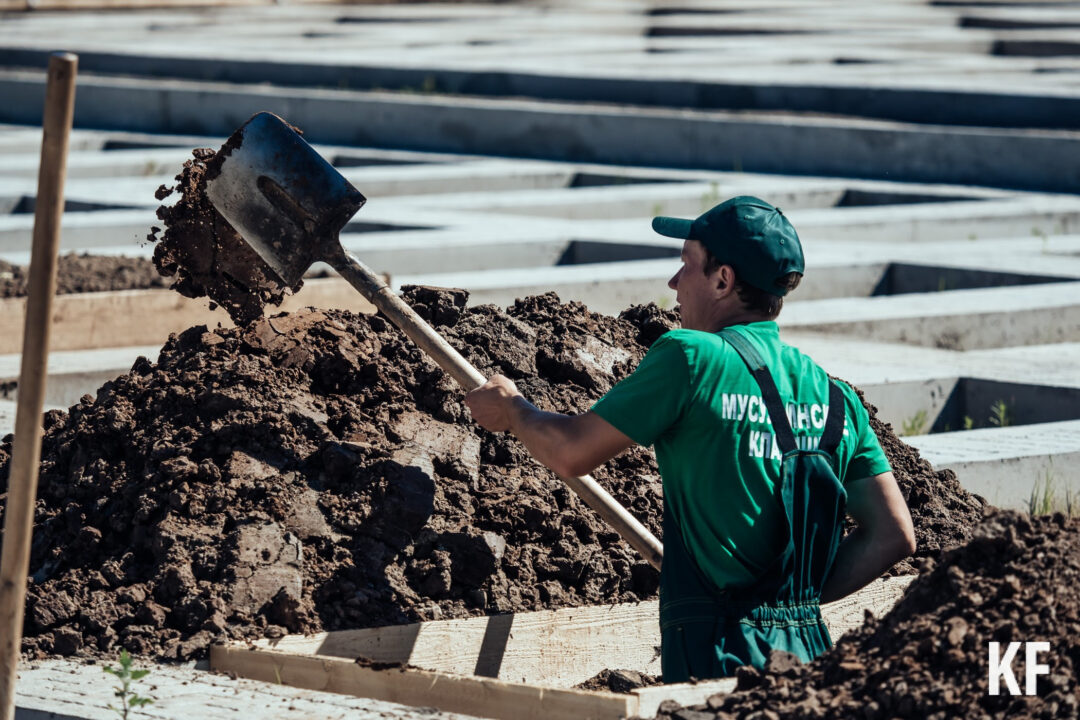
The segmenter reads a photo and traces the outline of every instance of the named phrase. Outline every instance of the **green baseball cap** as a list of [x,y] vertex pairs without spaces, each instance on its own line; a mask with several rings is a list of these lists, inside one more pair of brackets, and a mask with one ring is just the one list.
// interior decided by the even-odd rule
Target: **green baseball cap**
[[659,234],[675,238],[701,241],[720,263],[733,266],[738,276],[750,285],[777,296],[785,295],[788,288],[776,286],[777,281],[791,272],[804,272],[804,257],[797,233],[780,209],[758,198],[750,196],[737,196],[717,205],[694,220],[661,216],[653,218],[652,227]]

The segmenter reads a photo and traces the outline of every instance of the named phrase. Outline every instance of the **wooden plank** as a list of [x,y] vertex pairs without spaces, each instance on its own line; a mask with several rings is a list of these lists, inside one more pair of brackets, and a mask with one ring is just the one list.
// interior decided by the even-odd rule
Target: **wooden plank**
[[871,612],[878,618],[889,612],[917,576],[910,575],[877,579],[859,591],[843,599],[822,606],[822,615],[834,642],[847,632],[864,624],[866,610]]
[[[281,652],[349,658],[365,657],[378,662],[401,663],[439,672],[486,675],[508,681],[540,683],[550,687],[572,687],[607,669],[628,669],[660,675],[658,601],[640,603],[566,609],[509,615],[426,622],[407,625],[318,634],[311,636],[291,636],[257,643],[262,647],[274,647]],[[902,594],[914,576],[880,579],[846,599],[823,606],[822,613],[833,639],[862,624],[867,608],[877,615],[885,614]]]
[[[211,668],[254,679],[384,700],[494,718],[584,718],[654,716],[660,703],[670,698],[684,704],[699,704],[714,694],[733,690],[733,679],[645,688],[625,696],[567,689],[604,669],[624,668],[655,673],[659,645],[658,602],[569,609],[413,624],[404,626],[287,637],[247,646],[236,643],[211,648]],[[823,616],[834,638],[862,623],[866,609],[880,615],[892,608],[914,577],[882,578],[847,599],[823,606]],[[382,662],[410,663],[410,669],[376,670],[353,661],[358,655]],[[486,668],[494,679],[481,678],[472,673]],[[505,678],[529,678],[528,682],[507,682]],[[647,657],[639,652],[646,647],[652,651]]]
[[643,688],[636,690],[632,693],[637,699],[636,716],[643,718],[651,718],[656,716],[660,704],[667,700],[673,700],[685,706],[690,706],[704,703],[707,698],[715,694],[732,692],[735,688],[736,682],[735,678],[726,678],[717,680],[705,681],[697,683],[682,683]]
[[636,712],[637,699],[631,696],[608,693],[555,689],[483,678],[457,676],[415,669],[389,669],[377,670],[340,658],[289,655],[266,649],[256,650],[235,646],[213,646],[211,650],[211,670],[231,672],[243,677],[308,689],[334,692],[415,706],[435,707],[440,710],[503,720],[616,720],[631,716]]
[[[163,344],[170,334],[199,325],[232,327],[232,321],[223,309],[210,310],[207,299],[192,300],[166,288],[93,293],[57,295],[54,301],[51,347],[55,351]],[[344,280],[334,277],[308,280],[297,294],[287,298],[281,307],[267,307],[267,315],[308,306],[343,309],[367,313],[373,313],[375,308]],[[0,354],[21,353],[22,337],[21,326],[25,312],[26,298],[0,299]]]
[[658,602],[650,601],[642,603],[587,607],[420,623],[410,625],[326,633],[309,637],[291,636],[259,644],[284,652],[349,658],[365,657],[378,662],[403,663],[430,670],[468,675],[479,674],[513,682],[541,683],[549,687],[573,687],[606,669],[627,668],[659,675],[659,649]]

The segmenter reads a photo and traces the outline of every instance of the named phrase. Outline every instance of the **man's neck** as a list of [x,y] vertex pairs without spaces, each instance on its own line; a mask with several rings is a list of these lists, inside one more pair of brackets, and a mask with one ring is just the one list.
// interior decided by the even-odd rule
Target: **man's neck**
[[707,331],[714,333],[728,327],[758,322],[767,321],[771,319],[760,314],[742,311],[714,319]]

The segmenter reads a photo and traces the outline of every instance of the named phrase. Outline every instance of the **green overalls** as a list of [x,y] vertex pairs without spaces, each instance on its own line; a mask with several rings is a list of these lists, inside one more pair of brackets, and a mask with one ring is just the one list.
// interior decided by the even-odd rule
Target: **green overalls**
[[844,430],[844,400],[836,383],[829,382],[829,410],[817,450],[800,451],[774,380],[755,348],[733,327],[718,333],[740,354],[760,388],[778,446],[782,454],[780,497],[787,521],[788,540],[785,548],[752,586],[722,592],[704,576],[682,542],[680,530],[666,508],[664,520],[664,557],[660,591],[663,681],[667,683],[732,676],[741,664],[762,668],[773,648],[790,652],[807,662],[829,648],[832,641],[821,617],[819,604],[822,587],[830,572],[841,537],[847,495],[831,464]]

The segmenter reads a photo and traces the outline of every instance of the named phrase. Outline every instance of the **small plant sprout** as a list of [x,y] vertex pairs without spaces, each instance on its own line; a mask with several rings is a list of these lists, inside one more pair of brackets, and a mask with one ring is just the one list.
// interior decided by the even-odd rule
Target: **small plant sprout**
[[1008,406],[1002,398],[992,403],[990,410],[990,415],[989,422],[998,427],[1007,427],[1012,425],[1013,419]]
[[[1080,497],[1067,480],[1062,480],[1055,472],[1051,461],[1050,466],[1045,469],[1041,477],[1036,479],[1026,503],[1030,515],[1046,515],[1061,511],[1070,518],[1079,508],[1077,507]],[[1063,491],[1059,493],[1063,485]]]
[[1034,515],[1045,515],[1053,513],[1057,504],[1057,480],[1052,468],[1048,468],[1041,478],[1036,479],[1027,502],[1029,514]]
[[153,699],[138,695],[131,687],[132,683],[141,679],[149,674],[150,670],[134,670],[132,657],[126,649],[120,651],[119,662],[119,667],[104,666],[103,671],[117,677],[119,685],[113,694],[120,699],[120,708],[111,705],[107,706],[124,720],[127,720],[134,709],[153,703]]
[[920,435],[924,433],[927,424],[928,416],[926,409],[921,409],[910,417],[902,421],[901,435],[905,436]]

